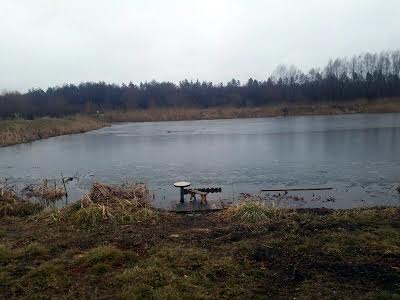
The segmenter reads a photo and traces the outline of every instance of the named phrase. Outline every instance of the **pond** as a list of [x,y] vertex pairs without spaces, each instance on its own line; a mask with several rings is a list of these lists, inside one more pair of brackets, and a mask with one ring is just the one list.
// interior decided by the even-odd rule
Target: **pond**
[[78,175],[78,179],[68,184],[70,195],[68,201],[76,201],[95,181],[117,183],[128,179],[149,184],[155,196],[155,205],[165,208],[178,199],[179,194],[173,183],[181,180],[190,181],[193,187],[222,187],[222,193],[210,195],[215,198],[238,199],[241,192],[267,196],[259,190],[269,188],[287,188],[332,187],[333,191],[315,192],[292,192],[284,197],[276,193],[268,195],[278,205],[301,207],[321,207],[346,208],[375,205],[400,205],[400,195],[395,188],[400,182],[400,114],[358,114],[331,116],[307,116],[249,119],[132,123],[121,124],[82,134],[57,137],[26,144],[0,148],[0,178],[10,177],[18,184],[26,184],[45,178],[55,178]]

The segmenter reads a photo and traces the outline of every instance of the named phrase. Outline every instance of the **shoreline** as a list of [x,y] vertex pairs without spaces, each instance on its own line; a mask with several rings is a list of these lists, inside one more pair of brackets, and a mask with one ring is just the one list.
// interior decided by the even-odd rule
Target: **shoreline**
[[[234,107],[193,108],[151,108],[146,110],[126,111],[108,111],[104,113],[104,117],[105,121],[113,123],[128,122],[148,122],[171,121],[200,120],[208,120],[250,118],[259,118],[284,116],[284,110],[288,105],[278,105],[276,106],[246,107],[242,108]],[[345,104],[331,103],[327,103],[315,105],[299,105],[289,108],[287,116],[327,115],[355,114],[360,113],[400,113],[400,99],[384,99],[377,101],[371,101],[361,100]]]
[[364,298],[394,299],[399,296],[400,218],[400,207],[379,207],[341,210],[325,209],[280,209],[263,205],[252,199],[218,212],[208,213],[176,214],[152,208],[146,186],[96,185],[80,202],[61,209],[43,209],[36,205],[22,202],[9,193],[3,193],[0,198],[0,294],[4,298],[51,298],[62,296],[67,299],[86,298],[130,298],[173,299],[191,298],[198,299],[233,298],[249,299],[258,298],[306,299],[311,298]]
[[[99,129],[114,124],[130,122],[151,122],[174,121],[203,120],[243,119],[275,117],[284,116],[284,105],[278,106],[252,107],[243,108],[227,107],[203,108],[154,108],[145,110],[127,111],[107,111],[99,117],[81,115],[64,118],[40,118],[33,120],[6,120],[0,121],[0,147],[10,146],[25,143],[57,136],[88,132],[89,131]],[[400,100],[396,99],[387,99],[378,101],[358,101],[353,103],[340,105],[336,104],[305,105],[292,107],[288,109],[287,116],[333,115],[359,114],[362,113],[400,113]]]

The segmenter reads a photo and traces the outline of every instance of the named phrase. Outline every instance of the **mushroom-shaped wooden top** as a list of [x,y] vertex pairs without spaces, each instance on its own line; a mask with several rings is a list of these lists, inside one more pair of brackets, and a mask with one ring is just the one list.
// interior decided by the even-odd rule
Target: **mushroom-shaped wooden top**
[[175,187],[179,187],[182,188],[190,186],[192,184],[189,182],[181,181],[179,182],[175,182],[174,185]]

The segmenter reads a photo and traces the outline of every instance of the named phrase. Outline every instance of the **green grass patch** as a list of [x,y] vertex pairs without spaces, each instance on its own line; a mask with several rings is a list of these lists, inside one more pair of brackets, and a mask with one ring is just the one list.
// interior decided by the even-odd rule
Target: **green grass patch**
[[267,206],[263,203],[258,201],[252,200],[248,200],[242,202],[236,206],[230,208],[227,212],[228,217],[235,221],[252,224],[266,222],[278,218],[281,211],[276,208]]
[[[77,299],[100,298],[135,299],[364,299],[396,299],[400,290],[400,272],[399,268],[400,248],[400,208],[374,208],[340,211],[321,209],[282,210],[258,205],[238,206],[223,212],[185,215],[176,215],[133,204],[118,201],[114,199],[105,217],[101,209],[101,219],[95,222],[78,222],[73,218],[82,208],[94,204],[101,208],[101,203],[78,203],[61,210],[41,212],[32,218],[0,218],[0,225],[5,234],[0,243],[0,294],[4,299],[17,298],[54,298]],[[130,216],[140,212],[144,215],[139,218]],[[153,213],[157,214],[158,221],[153,222]],[[263,217],[252,217],[260,214],[261,209]]]
[[123,252],[114,246],[109,245],[107,246],[100,246],[92,249],[79,258],[78,263],[83,266],[87,267],[91,267],[95,265],[100,263],[109,264],[113,264],[121,262],[123,260],[124,256]]
[[31,269],[21,280],[28,290],[32,292],[41,291],[48,289],[52,289],[55,290],[66,285],[68,281],[65,275],[65,266],[63,262],[59,260],[55,259],[41,264],[37,267]]
[[48,253],[48,249],[44,246],[39,243],[35,242],[32,242],[21,249],[17,251],[17,257],[21,259],[35,259],[35,258],[44,256]]
[[[246,291],[238,287],[239,281],[244,286],[250,283],[250,275],[244,266],[248,267],[247,263],[237,261],[234,257],[209,251],[205,249],[190,246],[178,247],[172,244],[164,244],[154,247],[150,253],[150,257],[137,263],[139,264],[133,268],[127,269],[115,277],[115,284],[121,288],[120,297],[126,299],[137,299],[141,298],[164,299],[186,298],[199,299],[246,296]],[[222,292],[220,287],[224,287]]]

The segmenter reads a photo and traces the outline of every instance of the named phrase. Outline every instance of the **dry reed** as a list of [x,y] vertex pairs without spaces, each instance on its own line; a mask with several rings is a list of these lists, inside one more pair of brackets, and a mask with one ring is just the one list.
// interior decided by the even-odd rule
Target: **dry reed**
[[93,203],[104,204],[109,206],[118,203],[123,200],[127,200],[136,206],[143,207],[148,207],[150,204],[150,192],[145,184],[137,183],[125,183],[121,185],[114,185],[99,183],[94,183],[91,190],[87,196]]
[[99,128],[104,126],[104,123],[96,119],[83,116],[76,116],[64,119],[48,118],[43,118],[32,120],[18,120],[0,121],[0,147],[33,141],[61,135],[79,133]]
[[145,222],[157,222],[159,218],[159,212],[150,206],[151,195],[146,185],[139,183],[127,183],[120,185],[115,185],[96,183],[92,187],[91,191],[87,194],[77,203],[68,206],[62,209],[50,210],[39,215],[34,218],[37,221],[48,224],[51,224],[70,221],[85,227],[92,227],[98,225],[102,222],[112,222],[120,224],[138,223]]
[[298,104],[290,106],[286,103],[268,106],[252,107],[217,107],[207,108],[185,107],[161,108],[156,108],[122,111],[106,111],[104,114],[104,119],[110,122],[141,122],[164,121],[194,120],[211,119],[257,118],[266,117],[275,117],[284,115],[284,108],[288,108],[288,115],[330,115],[360,113],[377,113],[400,112],[400,102],[399,98],[386,98],[382,99],[374,100],[359,99],[353,102],[348,103],[332,102],[325,102],[318,104]]
[[64,188],[60,185],[58,185],[56,180],[55,180],[51,183],[50,184],[49,180],[45,179],[39,184],[31,184],[26,186],[23,190],[24,194],[29,197],[34,197],[43,200],[51,201],[60,199],[66,194]]
[[2,187],[0,190],[0,217],[11,216],[19,216],[21,217],[31,215],[40,212],[43,208],[43,206],[37,203],[32,203],[28,201],[21,199],[17,196],[13,190],[6,188]]

